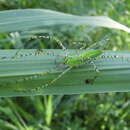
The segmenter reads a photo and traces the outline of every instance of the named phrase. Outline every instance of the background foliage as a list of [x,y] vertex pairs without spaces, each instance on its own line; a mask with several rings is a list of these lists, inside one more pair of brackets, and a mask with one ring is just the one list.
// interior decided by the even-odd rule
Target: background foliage
[[[107,94],[86,94],[82,95],[50,96],[25,97],[13,98],[1,98],[0,101],[1,104],[0,109],[0,129],[11,129],[15,130],[17,129],[26,130],[24,129],[31,130],[35,129],[44,130],[60,130],[61,128],[64,130],[73,130],[100,129],[102,130],[107,129],[114,130],[125,129],[125,130],[129,129],[130,125],[129,121],[130,119],[129,101],[130,95],[129,93],[111,93]],[[110,1],[102,0],[90,0],[65,0],[55,0],[51,1],[45,0],[0,0],[0,10],[28,8],[42,8],[55,10],[67,13],[70,13],[78,15],[105,15],[110,17],[125,25],[130,25],[130,0],[108,0]],[[114,33],[110,38],[109,45],[106,49],[115,50],[130,50],[130,39],[129,34],[122,31],[118,31],[112,30],[81,26],[77,27],[66,27],[60,28],[56,27],[52,28],[46,28],[45,32],[57,35],[57,36],[64,44],[68,48],[78,48],[83,45],[77,44],[71,44],[75,42],[85,43],[86,47],[97,41],[101,40],[103,36],[104,36],[110,33]],[[42,39],[19,38],[25,35],[17,33],[12,33],[6,34],[0,33],[0,49],[8,49],[13,48],[17,49],[22,48],[60,48],[53,40]]]

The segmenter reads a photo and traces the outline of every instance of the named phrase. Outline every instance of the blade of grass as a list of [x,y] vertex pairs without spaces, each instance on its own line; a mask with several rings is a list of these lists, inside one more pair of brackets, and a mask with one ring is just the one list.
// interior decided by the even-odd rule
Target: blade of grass
[[61,25],[65,24],[78,25],[84,25],[95,26],[111,28],[120,29],[126,31],[126,32],[130,32],[130,28],[127,27],[105,16],[79,16],[68,14],[63,13],[55,11],[44,9],[21,9],[17,10],[1,11],[0,12],[0,32],[6,32],[21,31],[30,30],[30,29],[48,26]]
[[[65,70],[63,63],[63,57],[62,57],[43,55],[36,56],[34,55],[17,59],[11,59],[9,58],[0,60],[0,96],[24,96],[48,94],[73,94],[88,93],[111,92],[123,92],[130,91],[130,86],[129,88],[130,82],[129,78],[130,76],[130,54],[126,52],[121,52],[105,51],[103,55],[105,55],[105,57],[99,58],[94,61],[96,65],[100,71],[98,75],[95,72],[92,65],[88,65],[88,64],[75,68],[74,68],[70,71],[49,87],[38,91],[32,92],[29,91],[25,92],[17,92],[16,90],[22,89],[26,90],[42,86],[49,82],[55,78],[62,72]],[[17,50],[2,50],[4,51],[0,51],[1,58],[2,57],[9,56],[13,56]],[[43,50],[53,54],[56,54],[65,55],[63,50],[55,50],[49,49],[51,50]],[[97,77],[93,84],[85,83],[85,80],[87,80],[91,78],[93,79],[96,75]],[[23,50],[19,53],[23,54],[33,52],[37,50]],[[50,73],[42,76],[37,76],[38,73],[45,72],[47,72],[50,71]],[[78,53],[74,50],[68,50],[69,53]],[[35,76],[35,78],[28,78],[31,76]],[[28,79],[30,80],[24,80],[26,79],[24,78]],[[119,56],[117,57],[114,56]]]

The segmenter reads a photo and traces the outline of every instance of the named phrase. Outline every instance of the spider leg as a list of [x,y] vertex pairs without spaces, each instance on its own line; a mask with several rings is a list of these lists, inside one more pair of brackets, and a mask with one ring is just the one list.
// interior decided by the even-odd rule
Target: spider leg
[[52,84],[62,77],[62,76],[72,69],[72,67],[70,67],[68,68],[59,75],[48,84],[47,83],[46,87]]
[[100,72],[96,65],[95,65],[94,61],[90,61],[90,63],[94,66],[94,70],[98,73]]

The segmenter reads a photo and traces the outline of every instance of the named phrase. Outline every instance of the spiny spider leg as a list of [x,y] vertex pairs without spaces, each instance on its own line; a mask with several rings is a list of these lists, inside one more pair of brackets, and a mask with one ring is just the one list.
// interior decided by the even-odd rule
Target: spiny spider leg
[[[65,74],[73,68],[74,67],[70,67],[68,68],[59,75],[57,75],[59,76],[54,79],[48,84],[42,86],[41,89],[44,88],[49,87],[47,86],[51,85],[59,79]],[[92,63],[94,67],[94,69],[97,73],[101,72],[99,70],[93,61],[91,61],[92,59],[90,60],[90,63]],[[82,63],[81,65],[85,64],[87,63]],[[88,63],[89,63],[88,61],[87,64]]]
[[65,74],[70,70],[73,68],[71,67],[68,68],[59,75],[48,84],[48,86],[54,83],[55,82]]
[[94,68],[95,71],[99,73],[100,72],[96,65],[95,65],[94,61],[90,61],[91,64],[93,64]]
[[15,56],[10,57],[13,59],[18,58],[19,58],[27,56],[36,55],[34,56],[41,55],[46,55],[55,56],[59,56],[66,57],[67,55],[66,49],[67,50],[60,40],[56,37],[54,36],[39,36],[39,38],[45,38],[50,39],[54,39],[66,53],[65,55],[66,56],[57,54],[46,52],[44,52],[44,51],[40,49],[40,52],[39,50],[35,52],[26,54],[19,54],[19,55],[17,54],[21,51],[19,50],[17,51],[15,55]]
[[[57,75],[59,76],[54,79],[49,83],[42,85],[42,86],[31,89],[26,90],[22,89],[24,90],[15,90],[18,92],[31,92],[38,91],[44,88],[46,88],[50,85],[51,85],[59,79],[70,70],[73,68],[71,67],[68,68],[59,75]],[[29,79],[24,79],[26,80],[30,79],[28,78]],[[35,78],[36,78],[36,77],[35,76]]]
[[51,36],[51,38],[55,40],[60,46],[63,50],[64,52],[65,50],[65,57],[67,57],[68,56],[66,47],[65,47],[61,41],[56,37],[55,36]]
[[62,40],[60,40],[55,36],[40,36],[43,38],[51,39],[55,40],[58,44],[63,50],[64,52],[65,50],[66,56],[65,54],[66,58],[68,55],[66,50],[68,50],[66,48],[61,41]]
[[60,46],[65,52],[66,48],[63,44],[57,37],[53,37],[53,38]]
[[90,49],[98,49],[96,48],[100,49],[98,48],[103,49],[107,46],[106,45],[110,39],[109,39],[112,34],[113,33],[108,33],[110,34],[105,35],[100,41],[96,42],[88,47],[87,50]]
[[23,57],[34,56],[46,55],[53,56],[65,57],[65,55],[56,54],[53,52],[49,52],[41,50],[40,51],[30,52],[29,54],[29,52],[25,54],[18,54],[20,50],[18,50],[15,54],[14,56],[8,57],[1,57],[0,59],[18,59]]

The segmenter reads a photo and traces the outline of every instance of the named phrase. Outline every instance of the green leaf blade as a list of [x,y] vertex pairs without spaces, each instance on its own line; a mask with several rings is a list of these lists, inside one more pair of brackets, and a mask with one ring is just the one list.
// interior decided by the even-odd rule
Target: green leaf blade
[[79,16],[68,14],[63,13],[55,11],[44,9],[20,9],[18,10],[0,11],[0,32],[8,32],[21,31],[30,30],[36,28],[43,27],[43,28],[47,26],[62,25],[70,24],[71,25],[83,25],[94,26],[111,28],[123,30],[129,33],[130,32],[130,28],[127,27],[105,16]]
[[[40,88],[46,84],[50,83],[54,79],[66,69],[63,63],[63,57],[65,55],[63,50],[54,50],[50,49],[45,51],[55,55],[60,55],[62,56],[39,55],[35,55],[24,57],[17,59],[11,59],[9,58],[0,60],[0,74],[1,72],[0,79],[0,96],[26,96],[35,95],[58,94],[70,94],[91,93],[114,92],[125,92],[130,91],[130,79],[129,81],[130,73],[130,54],[126,52],[119,52],[105,51],[102,57],[98,58],[94,61],[100,72],[96,73],[94,69],[92,64],[87,64],[74,68],[64,75],[57,81],[46,88],[38,89],[36,88]],[[12,52],[7,50],[6,51],[2,50],[4,51],[0,51],[1,55],[5,57],[7,54],[13,56],[17,50],[12,50]],[[19,54],[31,53],[33,54],[36,50],[22,50]],[[78,53],[74,50],[68,50],[68,53]],[[38,75],[45,72],[49,72],[42,75]],[[86,81],[92,81],[91,83],[86,83]],[[18,90],[26,90],[22,92]]]

